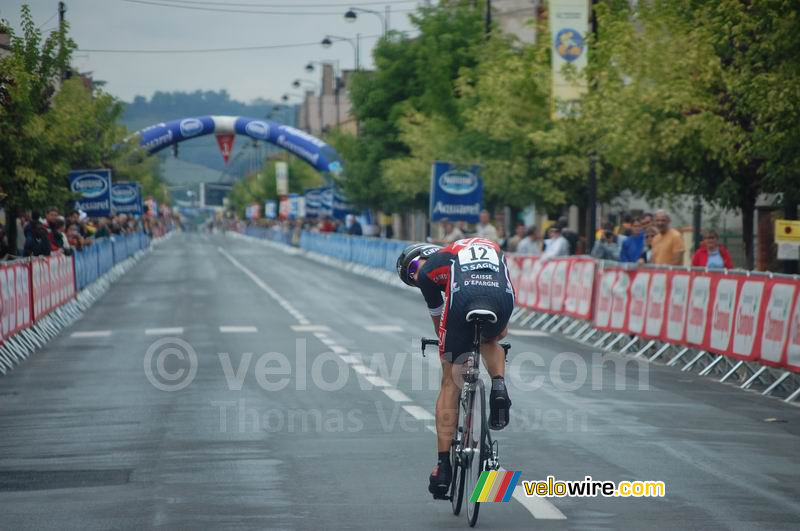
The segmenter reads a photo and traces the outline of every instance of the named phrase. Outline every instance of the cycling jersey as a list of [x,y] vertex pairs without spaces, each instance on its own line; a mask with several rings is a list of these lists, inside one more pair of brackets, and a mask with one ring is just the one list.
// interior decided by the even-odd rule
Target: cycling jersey
[[466,316],[469,311],[477,309],[491,310],[498,316],[497,323],[485,323],[481,331],[484,338],[498,337],[506,327],[514,306],[514,290],[509,278],[505,258],[499,246],[494,241],[478,238],[469,238],[456,241],[428,257],[418,274],[417,281],[432,316],[441,316],[438,334],[440,356],[451,362],[472,349],[474,324],[466,322]]

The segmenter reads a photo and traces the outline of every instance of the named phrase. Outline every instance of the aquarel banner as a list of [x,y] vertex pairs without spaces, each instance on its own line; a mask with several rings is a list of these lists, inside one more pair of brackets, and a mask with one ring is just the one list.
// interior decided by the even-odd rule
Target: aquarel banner
[[433,164],[431,180],[430,209],[430,215],[431,221],[439,221],[446,218],[455,221],[465,221],[471,223],[478,223],[483,201],[483,180],[478,176],[480,168],[474,165],[470,170],[461,169],[448,162],[437,161]]
[[139,183],[133,182],[121,182],[112,184],[111,193],[112,209],[115,214],[125,214],[142,215],[143,209],[141,191]]
[[84,211],[90,217],[107,217],[111,215],[111,190],[112,186],[111,175],[111,170],[105,169],[96,169],[92,170],[77,170],[68,172],[70,191],[81,196],[75,202],[75,209]]
[[[552,40],[551,47],[553,115],[557,117],[564,116],[587,89],[586,82],[581,76],[587,64],[587,41],[589,29],[589,0],[549,0],[549,23]],[[568,75],[567,70],[573,70]]]
[[305,217],[311,219],[317,219],[320,215],[320,200],[321,188],[310,188],[305,190],[304,196],[305,202]]

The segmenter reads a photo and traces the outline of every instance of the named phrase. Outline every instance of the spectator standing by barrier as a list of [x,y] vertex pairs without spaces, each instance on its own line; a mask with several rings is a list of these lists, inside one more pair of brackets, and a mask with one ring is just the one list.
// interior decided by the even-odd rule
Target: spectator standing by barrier
[[545,242],[545,249],[542,255],[542,259],[547,259],[569,255],[569,242],[561,235],[561,229],[557,223],[548,230],[549,238]]
[[633,220],[631,227],[631,235],[622,242],[619,261],[627,263],[636,263],[641,257],[644,250],[645,242],[645,232],[642,226],[642,221],[638,218]]
[[526,229],[523,223],[518,223],[515,228],[515,234],[507,239],[507,252],[513,253],[517,252],[518,247],[521,241],[525,238],[526,234]]
[[596,241],[591,252],[591,256],[598,259],[603,260],[619,261],[620,257],[620,245],[618,237],[614,233],[614,227],[610,224],[605,224],[602,238]]
[[541,247],[541,243],[539,240],[536,226],[531,226],[527,231],[526,235],[518,244],[516,252],[521,255],[532,256],[541,256],[542,252]]
[[650,226],[647,230],[645,236],[645,243],[643,251],[641,256],[638,261],[640,263],[652,263],[652,242],[656,235],[657,235],[657,231],[654,226]]
[[577,232],[573,231],[568,228],[568,221],[567,217],[563,216],[558,219],[557,224],[561,230],[561,234],[567,241],[569,246],[569,250],[568,254],[572,255],[576,254],[577,248],[577,244],[579,239],[579,235]]
[[25,257],[34,256],[49,256],[51,253],[51,245],[48,234],[47,228],[40,222],[36,221],[32,228],[32,237],[26,241],[25,247],[23,253]]
[[363,230],[360,224],[354,215],[348,213],[347,218],[347,233],[350,235],[355,235],[359,236],[363,235]]
[[704,238],[692,259],[692,266],[722,269],[733,269],[733,264],[730,255],[726,247],[720,244],[718,234],[715,230],[707,229],[704,233]]
[[664,265],[679,266],[683,265],[683,260],[685,249],[683,239],[679,231],[670,227],[670,217],[663,209],[656,212],[654,220],[655,226],[658,233],[653,239],[652,244],[652,263],[659,265]]
[[448,219],[444,219],[441,221],[443,229],[445,233],[444,237],[435,243],[446,245],[454,242],[464,238],[465,236],[462,230],[451,221]]
[[484,209],[480,214],[480,221],[476,228],[476,237],[498,242],[499,240],[498,234],[496,228],[491,223],[490,213]]

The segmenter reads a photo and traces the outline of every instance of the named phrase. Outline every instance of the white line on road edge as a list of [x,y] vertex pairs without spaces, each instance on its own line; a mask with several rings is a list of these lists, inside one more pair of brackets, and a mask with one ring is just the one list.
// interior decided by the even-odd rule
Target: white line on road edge
[[382,392],[388,397],[395,402],[412,402],[411,398],[401,391],[396,389],[386,388],[388,389],[382,389]]
[[345,348],[338,345],[331,345],[330,347],[331,351],[335,354],[344,354],[348,352],[349,351]]
[[391,387],[391,384],[381,377],[379,376],[365,375],[364,378],[371,384],[376,387]]
[[108,337],[112,334],[110,330],[102,330],[98,331],[83,331],[73,332],[69,337],[76,338],[89,338],[104,337]]
[[405,405],[401,407],[413,417],[417,420],[426,421],[430,421],[435,420],[435,417],[421,406],[413,405]]
[[366,325],[365,329],[370,332],[379,332],[377,333],[386,332],[403,332],[403,327],[396,325]]
[[434,425],[429,424],[425,426],[428,430],[435,434],[437,434],[437,431],[435,425]]
[[375,375],[374,371],[373,371],[362,365],[358,364],[353,364],[352,366],[353,370],[360,374],[365,375]]
[[257,327],[253,326],[220,326],[219,329],[221,333],[254,333],[258,332]]
[[[538,496],[528,497],[525,493],[523,485],[516,485],[514,489],[512,497],[517,501],[537,519],[562,520],[568,519],[558,508],[546,499]],[[507,472],[501,466],[498,472]]]
[[183,327],[173,327],[169,328],[157,328],[145,329],[145,335],[178,335],[183,334],[184,330]]
[[533,330],[521,330],[509,329],[508,333],[513,336],[530,337],[546,337],[550,335],[546,332],[539,331]]
[[322,325],[292,325],[291,329],[296,332],[329,332],[330,328],[326,326]]
[[237,268],[248,276],[253,282],[270,296],[274,300],[291,314],[302,324],[299,326],[307,326],[307,321],[304,315],[298,311],[285,299],[282,296],[269,286],[254,273],[242,264],[229,253],[219,246],[217,250]]
[[340,356],[340,357],[344,362],[350,364],[361,364],[361,359],[359,356],[347,355]]

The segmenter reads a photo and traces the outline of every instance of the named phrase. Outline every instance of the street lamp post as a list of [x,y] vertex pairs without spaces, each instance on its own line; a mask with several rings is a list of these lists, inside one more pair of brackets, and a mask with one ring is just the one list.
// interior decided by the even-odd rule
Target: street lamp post
[[344,15],[345,20],[351,23],[356,21],[358,17],[358,12],[373,14],[379,18],[381,22],[384,36],[386,36],[388,32],[388,23],[390,10],[390,6],[386,5],[386,10],[384,14],[374,10],[356,7],[351,7]]
[[354,55],[355,69],[360,71],[360,34],[356,34],[356,40],[349,38],[330,35],[326,35],[321,42],[322,48],[330,48],[334,42],[345,41],[349,43],[354,48]]

